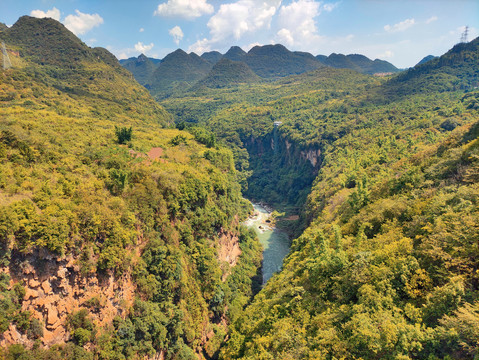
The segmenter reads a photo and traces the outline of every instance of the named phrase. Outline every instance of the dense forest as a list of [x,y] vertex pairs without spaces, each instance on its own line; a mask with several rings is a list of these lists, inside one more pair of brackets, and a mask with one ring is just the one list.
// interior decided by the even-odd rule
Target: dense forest
[[[0,35],[10,51],[13,68],[0,73],[0,229],[1,251],[0,305],[1,358],[8,359],[415,359],[477,359],[479,314],[478,243],[479,227],[479,39],[456,45],[448,53],[393,76],[377,77],[351,70],[319,65],[299,74],[266,79],[238,60],[247,55],[236,50],[221,60],[217,53],[205,58],[176,51],[189,72],[195,63],[204,67],[200,76],[188,78],[188,84],[164,83],[176,89],[166,96],[157,96],[158,103],[107,50],[88,47],[55,20],[23,17],[10,28],[0,28]],[[254,234],[242,225],[252,208],[243,196],[301,216],[289,230],[294,236],[282,269],[260,289],[261,248]],[[266,47],[253,50],[258,57]],[[80,290],[85,283],[92,291]]]
[[[143,357],[161,353],[168,359],[196,359],[195,352],[210,357],[216,353],[226,334],[226,322],[233,320],[252,296],[261,254],[253,235],[241,223],[251,208],[242,198],[230,150],[207,141],[207,137],[168,128],[172,117],[148,95],[116,61],[109,62],[95,55],[104,53],[108,60],[113,56],[101,49],[89,49],[55,20],[23,17],[13,27],[1,33],[12,52],[13,68],[1,73],[0,102],[0,218],[1,264],[0,328],[4,340],[18,333],[19,344],[3,347],[0,357],[8,359],[115,359]],[[130,285],[132,297],[116,293],[112,300],[101,291],[108,282],[115,282],[123,293]],[[61,265],[68,261],[66,285],[52,264]],[[99,294],[82,288],[85,282],[101,284]],[[41,55],[30,48],[30,44],[49,43]],[[105,311],[111,301],[115,309],[113,313]],[[237,252],[229,258],[227,246]],[[42,348],[48,338],[53,346]]]
[[[238,170],[249,172],[246,195],[272,203],[301,206],[305,231],[294,240],[283,270],[269,281],[233,326],[230,338],[221,353],[223,359],[293,359],[474,358],[477,354],[478,333],[474,330],[479,322],[477,270],[478,208],[477,161],[479,93],[476,89],[478,85],[478,38],[470,43],[457,45],[446,54],[389,79],[373,78],[350,71],[326,68],[266,84],[241,84],[227,90],[204,88],[163,100],[162,104],[180,121],[205,124],[233,149]],[[313,172],[309,185],[298,181],[307,179],[308,171]],[[307,152],[319,155],[314,159],[301,157]],[[263,143],[262,149],[251,144]],[[308,196],[300,196],[306,188]]]

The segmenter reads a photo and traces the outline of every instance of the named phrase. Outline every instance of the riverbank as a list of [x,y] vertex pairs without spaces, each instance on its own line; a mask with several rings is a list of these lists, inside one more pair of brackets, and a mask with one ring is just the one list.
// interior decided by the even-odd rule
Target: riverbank
[[275,226],[271,221],[271,214],[274,210],[268,206],[253,203],[254,213],[245,221],[245,225],[253,229],[256,233],[263,248],[263,262],[262,266],[263,286],[273,275],[273,274],[281,270],[283,261],[289,252],[290,246],[290,238],[287,233],[280,228]]

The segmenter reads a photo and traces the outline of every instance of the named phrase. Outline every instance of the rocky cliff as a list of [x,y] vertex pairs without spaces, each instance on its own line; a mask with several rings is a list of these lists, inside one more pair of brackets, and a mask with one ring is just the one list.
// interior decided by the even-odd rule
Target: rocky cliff
[[250,157],[250,164],[253,172],[248,182],[249,188],[245,194],[251,198],[271,203],[280,203],[299,206],[305,202],[313,181],[317,174],[322,162],[321,152],[320,148],[308,147],[304,148],[282,136],[280,129],[276,128],[272,132],[262,137],[251,137],[244,142]]
[[[0,270],[9,275],[11,287],[16,283],[24,284],[25,294],[22,304],[22,311],[29,311],[32,317],[38,320],[42,326],[43,335],[40,339],[43,345],[48,346],[64,343],[70,339],[70,334],[67,324],[68,316],[82,309],[87,309],[90,313],[94,324],[99,328],[110,325],[115,315],[124,316],[133,302],[136,288],[129,273],[117,278],[111,273],[82,275],[76,258],[72,256],[62,257],[56,257],[46,252],[40,251],[27,256],[15,254],[10,265]],[[14,343],[20,343],[29,347],[33,346],[33,341],[19,331],[16,326],[11,323],[8,330],[0,336],[0,346],[4,347]]]

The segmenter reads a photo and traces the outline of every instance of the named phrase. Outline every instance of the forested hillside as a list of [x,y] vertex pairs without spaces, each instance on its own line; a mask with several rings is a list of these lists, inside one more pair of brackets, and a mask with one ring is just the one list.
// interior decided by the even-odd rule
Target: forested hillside
[[459,90],[469,90],[477,89],[479,85],[479,70],[477,66],[479,59],[479,38],[467,43],[460,43],[456,45],[444,55],[418,65],[402,73],[390,81],[388,85],[390,94],[394,96],[407,96],[419,92],[423,93],[428,92],[441,92]]
[[136,58],[124,59],[126,60],[120,60],[120,64],[126,69],[131,72],[138,83],[144,86],[151,82],[152,77],[154,72],[158,66],[158,63],[153,61],[159,61],[156,59],[151,59],[146,57],[143,53]]
[[[325,147],[329,143],[348,131],[353,122],[343,116],[343,111],[350,112],[350,105],[344,100],[346,94],[350,100],[362,95],[366,88],[379,84],[379,79],[348,70],[326,68],[264,84],[240,85],[223,89],[200,88],[195,92],[190,92],[163,100],[162,104],[174,115],[177,122],[203,125],[215,132],[233,151],[237,168],[249,181],[243,181],[244,192],[250,198],[278,204],[300,206],[304,205],[308,193],[319,168]],[[273,124],[275,121],[282,122],[275,133]],[[271,145],[272,142],[277,146],[274,150]]]
[[[246,194],[273,203],[294,204],[304,209],[303,220],[308,227],[293,243],[283,271],[270,280],[234,324],[234,331],[221,353],[223,359],[299,359],[342,358],[346,359],[473,358],[477,355],[477,333],[473,329],[479,325],[477,268],[478,178],[477,146],[479,111],[479,93],[477,89],[478,39],[458,45],[446,54],[388,80],[373,78],[350,71],[326,68],[275,82],[217,90],[200,90],[162,102],[178,121],[204,123],[234,149],[238,169],[250,171]],[[312,184],[302,183],[309,175]]]
[[390,63],[386,61],[378,59],[372,60],[363,55],[355,54],[346,55],[333,53],[328,56],[320,55],[316,56],[317,59],[325,65],[337,68],[345,68],[354,70],[364,74],[386,73],[395,73],[401,71]]
[[[479,93],[470,93],[446,101],[440,108],[466,125],[460,126],[449,135],[431,125],[441,118],[430,109],[415,115],[406,109],[401,116],[391,108],[388,119],[380,120],[381,126],[364,128],[347,135],[335,142],[327,153],[308,201],[312,224],[302,235],[293,242],[291,253],[285,262],[283,271],[271,280],[246,311],[245,315],[234,324],[236,328],[223,353],[223,358],[274,359],[362,358],[367,359],[449,358],[472,359],[477,355],[477,326],[479,321],[477,268],[478,204],[478,107]],[[404,116],[416,118],[408,124],[404,122]],[[417,126],[409,136],[407,127],[413,128]]]
[[244,84],[258,82],[261,80],[244,62],[232,61],[225,58],[218,61],[213,67],[207,76],[199,81],[193,88],[198,88],[204,86],[211,88],[221,88],[235,85],[236,84]]
[[[364,74],[389,73],[401,71],[387,61],[376,59],[374,61],[362,55],[355,54],[347,55],[333,53],[329,56],[320,55],[316,56],[306,52],[292,51],[280,44],[273,45],[255,46],[247,52],[237,46],[233,46],[223,55],[216,51],[207,52],[199,56],[194,53],[187,54],[183,50],[179,49],[166,56],[162,61],[148,58],[143,54],[136,58],[120,60],[120,64],[132,73],[138,82],[148,88],[155,98],[162,100],[171,96],[182,96],[184,92],[193,92],[203,85],[210,87],[225,87],[235,84],[244,84],[274,80],[283,77],[305,73],[326,66],[336,68],[350,69]],[[215,65],[219,65],[219,67],[211,69]]]
[[202,132],[190,133],[169,128],[172,118],[105,49],[89,48],[55,20],[22,17],[10,28],[1,30],[0,36],[6,43],[13,68],[0,72],[0,293],[0,358],[11,359],[116,359],[162,356],[167,359],[213,358],[226,334],[228,322],[236,318],[255,290],[253,281],[260,263],[260,249],[253,236],[240,223],[251,208],[242,198],[230,151],[207,140],[209,134]]
[[213,66],[213,64],[205,60],[194,53],[187,54],[184,50],[179,49],[164,58],[153,73],[150,79],[146,82],[146,86],[155,97],[162,98],[167,97],[173,93],[181,93],[185,90],[193,85],[199,80],[205,77],[209,73]]

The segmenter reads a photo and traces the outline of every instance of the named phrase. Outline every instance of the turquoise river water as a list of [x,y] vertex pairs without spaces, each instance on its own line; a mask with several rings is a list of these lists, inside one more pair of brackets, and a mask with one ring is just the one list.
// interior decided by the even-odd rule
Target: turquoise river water
[[266,221],[271,213],[262,206],[258,204],[253,204],[254,210],[254,214],[245,222],[246,226],[254,229],[258,236],[260,242],[263,246],[263,267],[262,265],[263,285],[273,276],[273,274],[281,269],[284,257],[289,253],[290,241],[288,235],[284,232],[272,226]]

